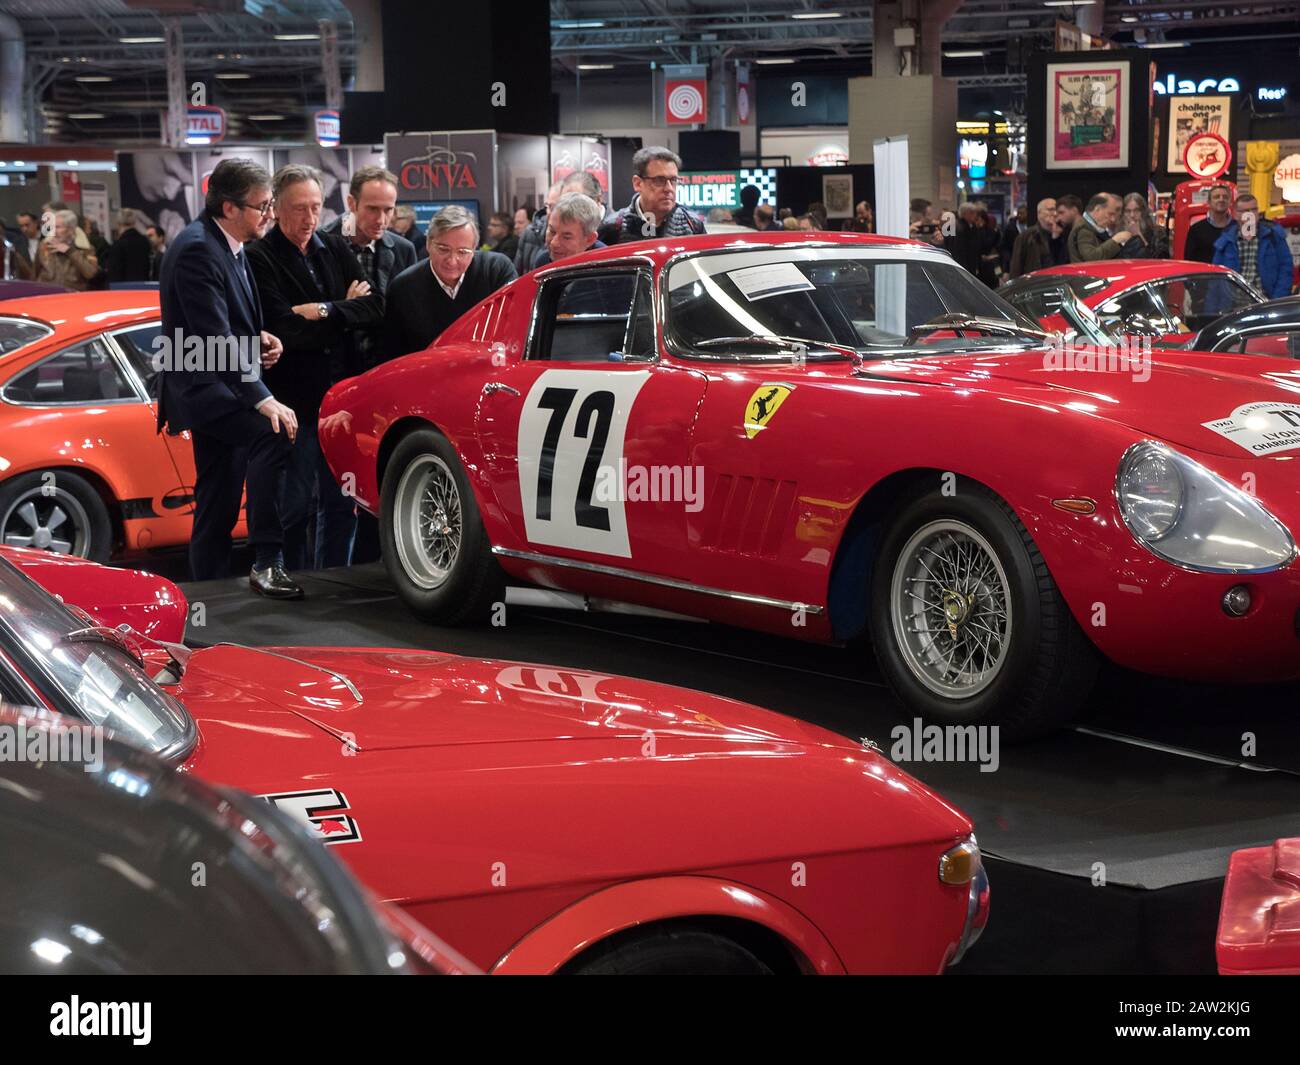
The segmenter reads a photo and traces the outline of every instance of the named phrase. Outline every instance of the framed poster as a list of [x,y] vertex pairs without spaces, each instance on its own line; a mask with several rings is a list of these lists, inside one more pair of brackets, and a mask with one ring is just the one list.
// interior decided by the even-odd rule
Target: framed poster
[[1047,115],[1049,134],[1046,149],[1046,168],[1059,170],[1078,169],[1124,169],[1130,164],[1128,147],[1130,122],[1128,103],[1130,64],[1127,60],[1101,60],[1084,63],[1048,63],[1047,68]]
[[1193,137],[1203,133],[1214,133],[1230,143],[1230,115],[1231,97],[1223,95],[1209,96],[1175,96],[1168,97],[1170,112],[1168,147],[1166,165],[1169,173],[1187,173],[1184,158],[1187,144]]
[[827,212],[827,217],[831,219],[852,218],[854,213],[853,192],[853,178],[851,174],[822,174],[822,199]]

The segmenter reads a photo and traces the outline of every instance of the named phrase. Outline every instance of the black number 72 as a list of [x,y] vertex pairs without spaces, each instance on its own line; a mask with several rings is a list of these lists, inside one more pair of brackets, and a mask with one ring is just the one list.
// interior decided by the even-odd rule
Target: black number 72
[[[614,392],[596,391],[588,395],[579,408],[574,433],[581,438],[590,438],[590,443],[579,482],[575,507],[575,521],[578,526],[610,531],[609,510],[592,503],[596,477],[607,440],[616,402]],[[547,387],[538,401],[539,408],[551,410],[551,414],[544,436],[538,471],[536,514],[538,520],[551,520],[552,487],[556,453],[562,428],[578,389]],[[594,429],[590,426],[594,415],[596,420]]]

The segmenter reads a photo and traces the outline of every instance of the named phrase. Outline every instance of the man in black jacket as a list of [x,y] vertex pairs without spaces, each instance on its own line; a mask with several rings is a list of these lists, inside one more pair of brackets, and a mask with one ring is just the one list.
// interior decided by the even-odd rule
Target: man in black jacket
[[1207,200],[1207,215],[1189,227],[1183,250],[1183,260],[1213,263],[1215,243],[1233,221],[1233,189],[1228,185],[1216,185],[1210,189]]
[[[355,530],[355,500],[337,484],[320,451],[317,428],[321,401],[332,384],[360,371],[349,335],[355,329],[376,326],[383,318],[384,298],[372,293],[357,260],[341,236],[316,233],[323,201],[319,172],[308,166],[293,163],[278,170],[272,183],[277,225],[248,251],[269,326],[283,339],[284,355],[266,375],[268,386],[294,410],[301,427],[285,473],[280,502],[285,534],[283,561],[288,570],[349,564]],[[307,539],[312,515],[316,518],[314,547]]]
[[255,555],[249,583],[256,592],[275,598],[302,598],[302,589],[287,577],[278,559],[284,538],[278,507],[279,483],[299,425],[292,409],[278,401],[261,378],[261,369],[275,365],[283,349],[278,339],[264,330],[262,308],[242,245],[265,230],[271,209],[270,178],[262,167],[247,159],[224,159],[210,175],[203,215],[183,229],[168,250],[161,267],[160,296],[163,346],[155,351],[154,362],[159,369],[158,426],[174,434],[191,430],[196,469],[194,522],[190,545],[191,570],[198,581],[229,574],[231,539],[246,481],[248,538]]
[[[352,175],[346,201],[348,212],[321,229],[323,233],[336,234],[344,238],[361,268],[363,277],[369,282],[372,294],[385,297],[392,279],[417,261],[418,256],[412,243],[391,228],[396,215],[397,176],[381,167],[365,165]],[[380,361],[381,324],[370,327],[356,327],[351,334],[359,359],[359,370],[368,369]]]
[[113,243],[106,250],[102,263],[109,283],[150,281],[150,262],[152,251],[149,240],[137,227],[136,212],[130,208],[123,208],[116,215]]
[[676,201],[676,188],[680,178],[681,158],[666,147],[654,146],[640,149],[633,157],[633,185],[635,193],[631,202],[619,215],[618,242],[629,242],[653,238],[674,237],[703,234],[706,226]]
[[480,237],[473,216],[463,208],[454,205],[443,209],[431,221],[427,231],[428,262],[418,262],[393,281],[386,300],[383,348],[384,357],[390,359],[425,349],[467,310],[518,276],[509,258],[491,251],[475,251]]

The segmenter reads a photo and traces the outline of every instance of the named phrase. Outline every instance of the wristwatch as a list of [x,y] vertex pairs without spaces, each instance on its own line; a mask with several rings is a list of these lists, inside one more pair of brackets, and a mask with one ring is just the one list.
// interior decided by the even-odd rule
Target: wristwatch
[[318,316],[320,319],[324,319],[328,317],[330,305],[323,302],[318,304]]

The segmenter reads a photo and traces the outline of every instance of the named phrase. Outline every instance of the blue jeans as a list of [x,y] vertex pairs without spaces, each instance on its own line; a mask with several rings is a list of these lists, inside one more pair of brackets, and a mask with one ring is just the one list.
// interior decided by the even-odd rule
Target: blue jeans
[[[352,498],[345,496],[330,471],[319,446],[315,425],[306,428],[301,426],[284,474],[280,504],[285,536],[282,560],[287,571],[349,565],[356,531],[356,505]],[[314,544],[308,540],[312,516],[316,518]]]

